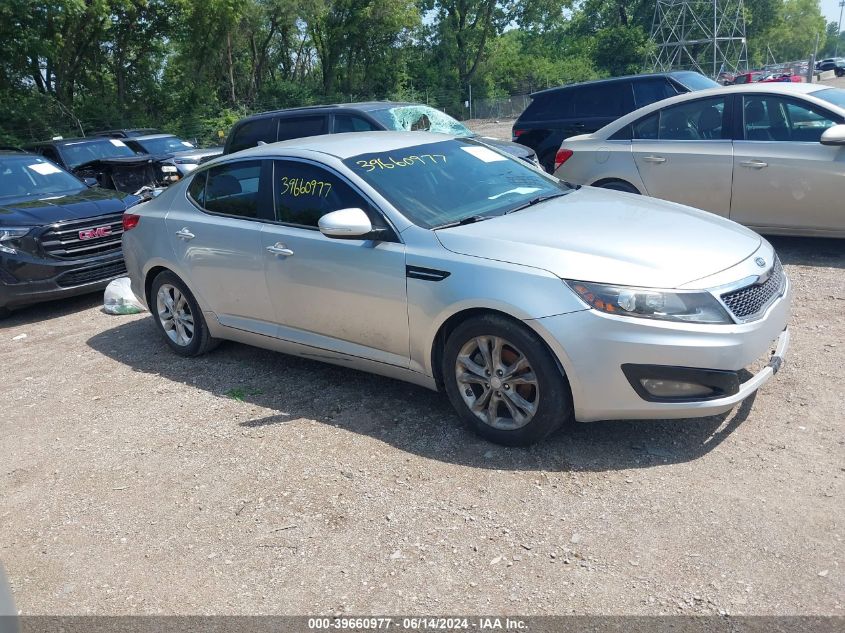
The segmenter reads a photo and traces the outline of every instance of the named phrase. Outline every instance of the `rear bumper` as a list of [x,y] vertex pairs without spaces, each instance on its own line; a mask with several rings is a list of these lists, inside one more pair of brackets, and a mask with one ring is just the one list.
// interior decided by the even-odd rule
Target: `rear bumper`
[[[565,370],[572,390],[576,419],[584,422],[613,419],[672,419],[716,415],[729,410],[753,393],[769,380],[781,366],[788,351],[790,336],[787,324],[790,314],[791,286],[788,285],[783,296],[772,305],[761,319],[745,324],[711,326],[651,321],[607,315],[591,310],[533,320],[528,322],[547,342]],[[659,401],[649,399],[634,387],[623,369],[626,365],[712,370],[737,373],[737,388],[727,390],[726,395],[702,399]],[[767,365],[742,383],[738,374],[768,354],[775,347]]]
[[0,307],[11,308],[95,292],[104,288],[111,280],[126,275],[126,270],[122,254],[118,253],[83,261],[42,260],[12,261],[12,257],[7,256],[0,259]]

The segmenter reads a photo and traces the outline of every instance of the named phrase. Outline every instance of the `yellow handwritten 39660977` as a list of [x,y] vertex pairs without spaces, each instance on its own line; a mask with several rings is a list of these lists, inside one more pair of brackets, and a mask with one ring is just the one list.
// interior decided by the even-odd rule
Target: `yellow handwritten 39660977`
[[301,178],[290,178],[283,176],[281,180],[283,188],[280,195],[291,195],[295,197],[306,196],[328,197],[332,187],[331,183],[315,180],[307,181]]
[[356,164],[368,173],[377,169],[382,170],[410,167],[415,165],[420,166],[428,166],[433,164],[446,163],[446,156],[439,154],[424,154],[420,155],[413,155],[397,160],[390,156],[365,160],[356,161]]

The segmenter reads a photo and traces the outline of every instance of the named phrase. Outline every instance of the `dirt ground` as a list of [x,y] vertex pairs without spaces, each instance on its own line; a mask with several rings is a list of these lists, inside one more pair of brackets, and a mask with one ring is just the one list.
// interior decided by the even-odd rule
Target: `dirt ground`
[[582,425],[530,449],[507,449],[488,444],[463,428],[443,396],[395,381],[230,343],[205,358],[187,360],[174,356],[155,332],[149,315],[109,316],[100,311],[100,297],[92,296],[21,310],[0,325],[0,437],[0,558],[7,568],[19,609],[28,614],[252,614],[415,613],[582,614],[736,613],[759,614],[843,614],[845,583],[843,482],[845,478],[842,365],[845,361],[845,243],[833,240],[775,239],[795,289],[792,349],[784,369],[749,402],[728,416],[671,422],[611,422]]

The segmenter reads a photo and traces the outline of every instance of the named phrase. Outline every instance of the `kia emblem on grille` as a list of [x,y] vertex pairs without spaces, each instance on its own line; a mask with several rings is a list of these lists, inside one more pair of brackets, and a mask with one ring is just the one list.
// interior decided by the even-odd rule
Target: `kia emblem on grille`
[[112,234],[112,230],[110,226],[103,226],[99,227],[78,231],[79,240],[88,240],[110,236]]
[[766,260],[761,257],[756,257],[755,262],[758,266],[762,268],[766,266]]

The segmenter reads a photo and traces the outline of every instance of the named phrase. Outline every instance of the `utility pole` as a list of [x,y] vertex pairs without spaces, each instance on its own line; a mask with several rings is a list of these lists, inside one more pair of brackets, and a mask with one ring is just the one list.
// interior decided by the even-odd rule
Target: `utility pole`
[[839,41],[841,38],[842,27],[843,13],[843,9],[845,9],[845,0],[840,0],[839,4],[840,8],[840,13],[838,29],[837,31],[834,57],[838,57],[838,49]]

